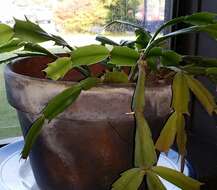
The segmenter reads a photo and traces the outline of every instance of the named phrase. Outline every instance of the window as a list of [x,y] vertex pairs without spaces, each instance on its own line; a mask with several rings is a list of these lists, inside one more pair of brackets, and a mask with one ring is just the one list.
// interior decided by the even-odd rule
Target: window
[[[110,36],[114,40],[119,42],[122,38],[133,39],[133,29],[119,24],[114,24],[105,31],[103,30],[103,26],[113,20],[123,20],[133,22],[145,27],[152,32],[165,20],[165,0],[45,0],[8,0],[6,1],[1,1],[0,12],[0,22],[8,24],[12,26],[14,22],[13,17],[20,19],[25,19],[25,15],[30,20],[39,24],[42,28],[51,33],[60,35],[72,44],[78,46],[92,43],[96,43],[95,38],[96,34],[102,33]],[[8,105],[6,98],[5,91],[3,86],[4,82],[3,77],[3,64],[0,67],[0,103],[1,101],[0,110],[0,138],[12,137],[21,135],[21,133],[16,115],[15,110]],[[45,46],[53,47],[54,44],[46,43]],[[4,57],[0,57],[1,60]]]

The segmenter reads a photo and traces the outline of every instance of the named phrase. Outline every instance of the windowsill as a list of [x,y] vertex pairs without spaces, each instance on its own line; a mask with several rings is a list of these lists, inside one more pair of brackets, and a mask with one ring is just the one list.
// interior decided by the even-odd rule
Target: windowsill
[[24,138],[21,136],[17,137],[14,137],[3,139],[0,140],[0,147],[2,147],[6,145],[14,142],[20,140]]

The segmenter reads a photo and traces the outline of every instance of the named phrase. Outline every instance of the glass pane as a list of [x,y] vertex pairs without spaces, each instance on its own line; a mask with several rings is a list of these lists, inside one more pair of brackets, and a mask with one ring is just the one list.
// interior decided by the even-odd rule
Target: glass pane
[[3,71],[4,65],[0,65],[0,103],[1,101],[0,108],[0,139],[16,136],[20,136],[21,135],[21,131],[18,122],[16,112],[8,103],[6,99],[5,87],[4,86]]
[[[105,31],[103,27],[106,24],[114,20],[120,20],[129,21],[145,27],[152,32],[164,21],[165,15],[165,0],[45,0],[8,0],[6,1],[1,1],[0,12],[0,22],[12,25],[14,24],[13,17],[20,19],[25,19],[25,15],[30,20],[37,23],[45,30],[53,34],[58,34],[68,41],[73,45],[79,46],[91,43],[96,43],[95,38],[96,34],[104,34],[110,37],[119,43],[121,39],[134,39],[134,28],[120,24],[114,24]],[[21,134],[18,126],[19,126],[14,109],[9,106],[6,100],[4,87],[3,74],[3,66],[0,66],[0,99],[1,103],[0,110],[0,138],[5,138],[11,136],[16,136]],[[47,43],[43,45],[53,48],[53,43]],[[0,60],[3,59],[1,55]]]

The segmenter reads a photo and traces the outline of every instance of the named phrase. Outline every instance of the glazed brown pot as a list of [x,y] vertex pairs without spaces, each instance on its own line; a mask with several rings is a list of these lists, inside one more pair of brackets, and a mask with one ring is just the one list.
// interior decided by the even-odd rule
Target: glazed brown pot
[[[127,85],[99,85],[87,91],[83,91],[75,103],[55,119],[45,125],[30,154],[30,161],[37,183],[41,190],[107,190],[111,189],[111,184],[118,178],[119,174],[133,165],[133,154],[135,125],[133,116],[125,114],[131,111],[131,101],[135,84]],[[40,114],[42,110],[50,99],[75,83],[68,81],[52,81],[44,78],[44,74],[41,71],[51,59],[38,57],[18,60],[6,66],[5,73],[5,78],[8,101],[17,111],[24,136],[25,136],[31,124]],[[158,85],[146,88],[146,100],[145,115],[152,129],[153,137],[155,141],[162,126],[170,111],[171,90],[170,85]],[[67,74],[73,78],[76,74],[75,72]],[[97,67],[93,70],[97,71]]]

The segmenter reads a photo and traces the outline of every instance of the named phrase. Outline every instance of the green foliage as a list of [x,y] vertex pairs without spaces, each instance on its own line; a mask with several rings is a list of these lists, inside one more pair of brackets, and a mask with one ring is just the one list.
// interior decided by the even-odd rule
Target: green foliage
[[104,36],[100,35],[99,34],[96,38],[96,40],[102,43],[102,45],[109,44],[107,45],[111,45],[118,46],[119,44],[108,38]]
[[64,0],[58,5],[54,14],[55,20],[56,23],[67,32],[77,33],[84,32],[93,32],[93,28],[101,26],[105,24],[106,18],[108,13],[108,9],[104,5],[103,1],[95,0]]
[[0,46],[0,53],[10,52],[18,49],[24,46],[25,42],[24,44],[23,41],[19,39],[15,38],[16,39],[11,39],[11,40],[1,45]]
[[97,78],[92,77],[90,78],[84,79],[84,80],[63,91],[62,92],[51,99],[48,104],[43,110],[42,112],[42,116],[37,119],[32,125],[29,130],[25,138],[25,143],[24,147],[22,151],[22,158],[26,159],[28,156],[34,143],[36,140],[46,120],[50,121],[61,113],[67,108],[74,102],[75,102],[82,90],[87,90],[93,87],[94,86],[96,86],[99,81]]
[[191,15],[185,16],[184,21],[186,23],[188,23],[194,25],[201,25],[212,24],[216,24],[217,22],[217,15],[216,13],[202,12],[198,12],[200,13],[195,13]]
[[[82,90],[87,90],[95,86],[100,82],[109,83],[129,83],[129,78],[136,81],[136,86],[133,98],[132,107],[132,112],[135,116],[136,126],[134,164],[134,168],[126,171],[122,175],[113,185],[113,190],[137,190],[143,181],[146,174],[147,185],[150,190],[154,189],[165,190],[165,188],[159,179],[159,176],[174,184],[184,190],[199,190],[202,183],[185,176],[181,173],[164,167],[154,166],[157,162],[157,158],[155,147],[162,152],[167,152],[176,139],[177,146],[182,158],[182,166],[186,152],[186,148],[187,136],[185,126],[185,113],[190,116],[188,107],[190,100],[189,90],[193,93],[210,115],[217,112],[217,106],[214,97],[194,76],[201,75],[217,80],[217,59],[212,59],[194,56],[182,56],[174,51],[160,47],[162,43],[171,38],[176,36],[194,32],[205,32],[212,37],[217,38],[217,19],[215,13],[211,13],[203,12],[176,18],[169,21],[164,24],[157,30],[153,36],[136,24],[118,20],[108,24],[105,29],[116,23],[136,29],[136,41],[123,41],[117,43],[104,36],[98,36],[97,39],[103,45],[90,45],[77,48],[73,48],[61,37],[49,34],[37,25],[28,20],[24,21],[15,19],[15,24],[13,29],[5,25],[0,24],[0,52],[8,52],[23,48],[17,55],[3,60],[8,62],[18,57],[39,56],[47,56],[51,57],[55,60],[44,70],[49,78],[56,80],[63,77],[70,70],[74,68],[80,71],[87,78],[60,93],[50,100],[42,111],[42,115],[33,123],[26,136],[24,148],[22,152],[22,157],[26,159],[45,122],[50,121],[61,113],[71,105],[79,96]],[[172,86],[173,94],[172,104],[173,112],[167,121],[155,145],[152,139],[152,135],[148,124],[144,116],[145,100],[145,79],[154,73],[157,76],[162,70],[170,73],[164,77],[173,78],[173,82]],[[100,26],[103,22],[108,8],[116,8],[123,5],[124,1],[120,0],[111,1],[109,0],[104,1],[88,0],[83,1],[77,0],[70,1],[66,0],[66,2],[75,5],[70,11],[70,17],[68,21],[73,26],[69,26],[79,31],[90,31],[86,27]],[[63,46],[71,50],[70,57],[58,57],[38,44],[49,40],[53,41],[57,45]],[[181,22],[191,24],[179,30],[158,37],[159,33],[168,26],[172,26]],[[91,77],[91,72],[88,66],[97,63],[103,65],[104,70],[98,73],[97,77]],[[61,11],[58,17],[60,18],[62,14],[68,17],[68,11]],[[128,20],[127,16],[128,12],[125,12],[121,18]],[[131,0],[132,5],[137,6],[137,0]],[[129,76],[123,71],[127,71],[127,69],[131,69]],[[111,52],[105,45],[113,46]],[[121,11],[116,13],[122,15]],[[80,14],[81,18],[77,19]],[[76,19],[73,15],[77,15]]]
[[184,124],[183,116],[179,113],[174,112],[169,118],[166,123],[160,134],[160,135],[155,145],[156,149],[157,149],[162,152],[168,152],[174,141],[177,131],[177,126],[182,125]]
[[161,59],[161,63],[165,66],[171,66],[178,65],[179,63],[182,59],[181,60],[181,55],[180,55],[177,53],[171,50],[165,50],[167,51],[163,51],[162,54]]
[[78,48],[71,53],[71,58],[73,66],[89,65],[93,64],[98,63],[106,59],[109,55],[109,51],[106,47],[99,45],[90,45],[86,46]]
[[36,44],[29,42],[30,43],[25,43],[24,47],[24,51],[36,52],[41,53],[47,55],[47,56],[52,58],[55,59],[57,58],[57,56],[53,54],[49,51],[38,44]]
[[151,38],[151,37],[150,33],[146,31],[141,29],[137,29],[135,32],[136,36],[136,45],[138,49],[144,49],[148,44]]
[[130,169],[121,174],[121,176],[112,186],[112,190],[137,190],[141,184],[143,180],[145,173],[145,171],[139,168],[132,168],[134,169]]
[[156,166],[152,168],[153,173],[154,172],[161,177],[170,182],[174,184],[178,187],[182,189],[183,190],[200,190],[200,186],[203,184],[199,182],[198,181],[186,176],[183,174],[172,169],[160,166]]
[[0,45],[1,45],[8,42],[13,36],[14,34],[13,29],[9,26],[5,24],[0,24]]
[[148,189],[151,190],[166,190],[166,188],[163,184],[159,178],[154,172],[150,171],[148,171],[147,174],[147,181]]
[[14,28],[15,37],[16,37],[22,40],[27,42],[38,43],[50,40],[50,38],[49,34],[42,29],[42,28],[28,20],[25,21],[21,20],[15,19],[15,23]]
[[185,75],[186,80],[189,87],[194,94],[204,107],[209,114],[212,115],[216,110],[217,106],[213,95],[205,88],[201,82],[191,76]]
[[139,63],[139,74],[137,83],[133,99],[133,110],[135,114],[137,129],[136,127],[135,144],[135,161],[134,165],[137,167],[141,167],[148,168],[154,165],[157,161],[157,156],[155,151],[154,142],[153,143],[151,132],[147,122],[145,118],[144,119],[145,93],[145,75],[144,64],[146,63],[140,60]]
[[112,49],[111,54],[111,64],[117,65],[120,66],[135,66],[137,61],[139,57],[139,53],[136,51],[127,47],[122,47],[116,46]]
[[57,80],[65,76],[65,75],[68,71],[72,69],[72,63],[71,58],[67,57],[61,57],[63,58],[59,58],[53,62],[48,64],[48,67],[42,71],[46,72],[47,77],[53,80]]
[[117,71],[112,71],[114,72],[106,72],[104,76],[102,77],[104,78],[103,82],[106,83],[126,83],[130,82],[128,80],[128,75],[126,73]]
[[32,22],[26,18],[26,21],[15,19],[14,32],[14,36],[26,42],[38,43],[47,41],[51,40],[55,42],[56,45],[65,46],[72,50],[72,49],[61,37],[49,34],[45,31],[38,25]]
[[173,93],[172,104],[173,109],[179,113],[185,114],[189,114],[189,110],[190,94],[188,85],[183,73],[179,72],[175,75],[175,76],[173,80],[172,89]]
[[23,159],[26,159],[28,157],[32,147],[37,138],[40,133],[41,130],[43,126],[45,121],[45,117],[43,116],[39,117],[36,121],[34,121],[25,138],[25,144],[24,146],[21,154]]

